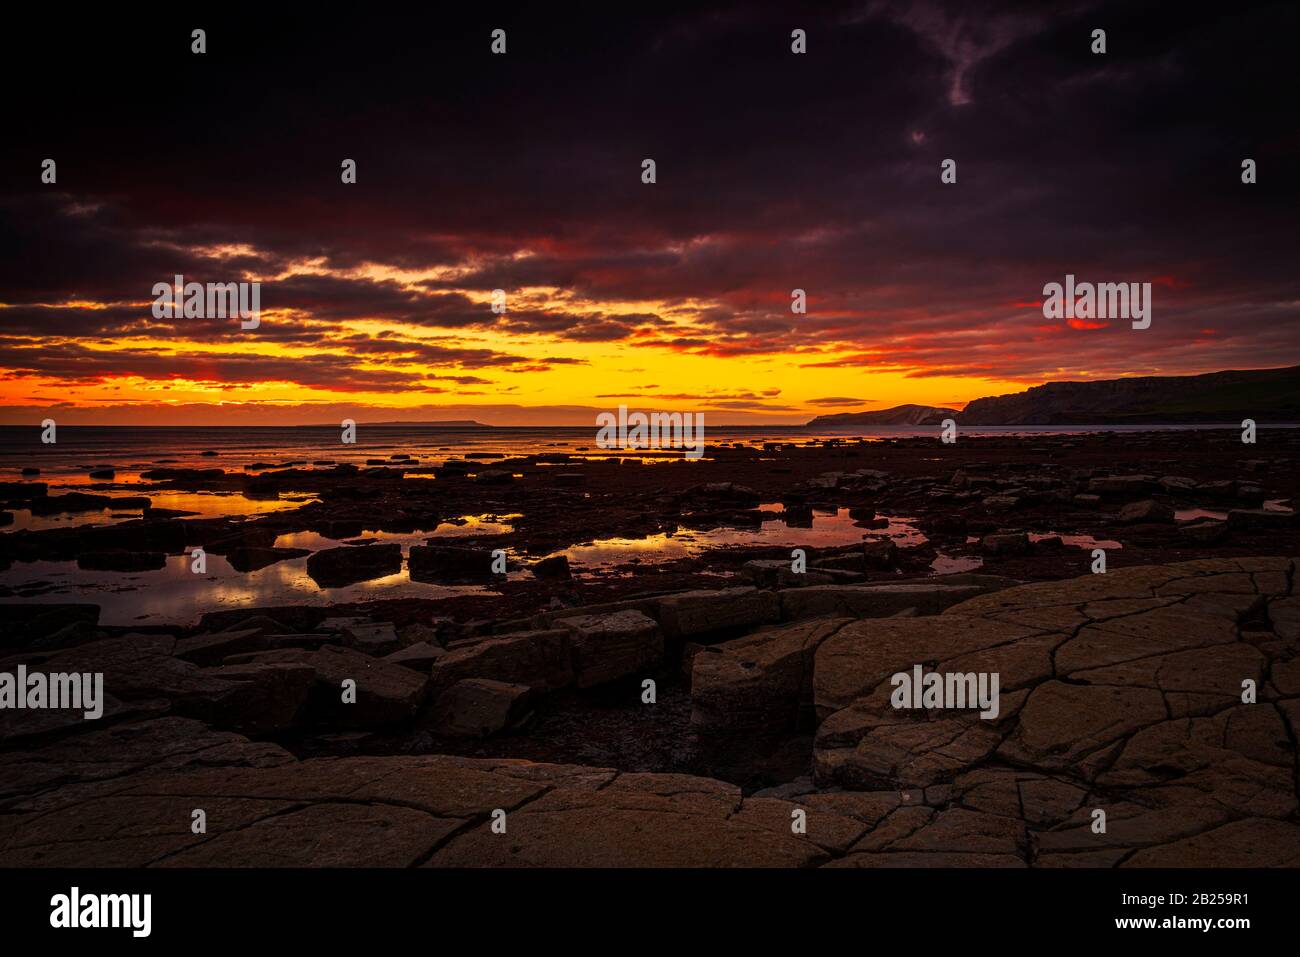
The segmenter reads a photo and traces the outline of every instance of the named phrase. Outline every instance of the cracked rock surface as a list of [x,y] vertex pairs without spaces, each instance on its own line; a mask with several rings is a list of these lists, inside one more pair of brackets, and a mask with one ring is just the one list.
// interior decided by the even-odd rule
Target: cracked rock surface
[[[6,733],[0,756],[0,866],[304,866],[1243,867],[1300,865],[1296,727],[1300,717],[1300,613],[1294,558],[1206,559],[1005,588],[907,617],[856,618],[844,601],[829,603],[825,615],[781,622],[770,592],[744,592],[729,606],[710,607],[690,594],[674,603],[665,632],[684,637],[715,619],[751,627],[745,635],[702,647],[692,659],[692,729],[701,734],[747,734],[802,728],[815,732],[808,775],[755,793],[709,777],[517,760],[436,755],[352,756],[301,759],[264,738],[277,722],[329,719],[317,685],[336,685],[335,665],[360,651],[255,651],[244,661],[203,668],[178,657],[170,638],[141,636],[100,642],[75,656],[82,671],[93,661],[119,696],[102,722],[21,723]],[[601,643],[610,645],[619,674],[659,648],[655,625],[638,612],[622,612],[627,621],[586,622],[468,645],[435,660],[432,673],[394,664],[348,667],[375,722],[397,722],[428,706],[430,694],[461,681],[507,681],[519,667],[514,645],[526,644],[529,675],[568,680],[574,659],[559,653],[573,628],[583,630],[582,673],[601,668]],[[893,707],[891,677],[920,665],[928,672],[997,673],[1000,691],[996,718],[981,718],[977,709]],[[263,722],[239,721],[251,701]],[[192,826],[201,809],[207,829]]]

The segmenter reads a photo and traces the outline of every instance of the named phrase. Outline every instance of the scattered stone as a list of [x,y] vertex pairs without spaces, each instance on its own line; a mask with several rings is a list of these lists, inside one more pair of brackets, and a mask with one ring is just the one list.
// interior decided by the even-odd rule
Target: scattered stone
[[571,649],[575,682],[581,688],[590,687],[655,667],[662,661],[664,650],[663,636],[656,622],[639,611],[628,610],[606,615],[592,615],[567,618],[560,623],[570,632],[569,645]]
[[296,548],[252,547],[238,546],[229,549],[224,556],[233,569],[242,573],[252,572],[279,562],[311,554],[309,550]]
[[354,547],[343,546],[315,552],[307,559],[307,573],[321,587],[339,587],[396,574],[401,568],[401,546],[395,543]]
[[166,567],[166,556],[161,552],[134,552],[122,550],[108,550],[83,554],[77,557],[77,567],[87,570],[122,572],[137,572],[157,570]]
[[566,555],[562,554],[542,559],[532,564],[531,570],[536,578],[566,580],[572,578],[568,559]]
[[434,663],[448,653],[445,649],[438,645],[425,641],[420,641],[384,656],[384,660],[394,664],[400,664],[426,674]]
[[528,686],[501,682],[489,679],[464,679],[454,684],[440,695],[435,706],[434,727],[438,733],[447,735],[485,737],[513,726],[526,716],[531,706],[532,692]]
[[1221,541],[1226,537],[1229,527],[1227,522],[1221,521],[1208,521],[1179,526],[1178,532],[1181,538],[1193,544],[1200,545],[1212,545]]
[[675,639],[697,636],[772,623],[780,619],[781,606],[776,594],[751,587],[742,587],[714,591],[704,590],[679,593],[662,598],[658,604],[658,618],[666,636]]
[[562,628],[524,632],[479,641],[460,647],[452,648],[435,662],[431,670],[432,692],[439,693],[463,678],[490,678],[512,684],[525,684],[539,692],[548,692],[573,684],[574,676],[568,641],[569,630]]
[[440,545],[413,545],[409,551],[409,572],[412,581],[436,583],[475,582],[489,580],[494,576],[491,549]]
[[1163,503],[1148,499],[1129,503],[1121,507],[1118,517],[1119,521],[1128,524],[1138,523],[1159,524],[1172,524],[1176,518],[1173,508]]
[[981,548],[986,554],[997,555],[1019,555],[1028,553],[1030,549],[1030,544],[1027,534],[1022,532],[1014,533],[998,533],[986,535],[981,541]]

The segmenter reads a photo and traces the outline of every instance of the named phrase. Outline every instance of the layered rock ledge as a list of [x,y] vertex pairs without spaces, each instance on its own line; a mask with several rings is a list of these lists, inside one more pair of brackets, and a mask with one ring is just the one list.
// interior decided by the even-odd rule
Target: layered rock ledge
[[[1300,598],[1295,591],[1295,558],[1206,559],[1005,588],[934,604],[908,597],[861,618],[858,593],[804,590],[793,615],[785,594],[748,590],[730,601],[690,593],[643,608],[583,609],[536,623],[526,638],[492,638],[395,664],[375,655],[389,647],[386,632],[351,628],[348,648],[233,630],[200,640],[137,636],[98,641],[43,658],[52,670],[61,657],[106,672],[106,721],[76,723],[36,711],[7,726],[0,758],[0,866],[784,866],[1228,867],[1300,865],[1296,724],[1300,717]],[[330,727],[404,722],[449,701],[465,702],[455,719],[473,729],[494,712],[509,721],[530,692],[638,675],[671,643],[712,634],[691,657],[692,733],[711,738],[807,729],[816,735],[807,776],[752,793],[715,778],[518,760],[427,755],[298,758],[268,737],[303,720]],[[918,666],[943,673],[998,673],[1001,692],[996,720],[962,709],[899,710],[890,703],[891,676]],[[333,696],[341,679],[357,680],[357,709],[339,709]]]

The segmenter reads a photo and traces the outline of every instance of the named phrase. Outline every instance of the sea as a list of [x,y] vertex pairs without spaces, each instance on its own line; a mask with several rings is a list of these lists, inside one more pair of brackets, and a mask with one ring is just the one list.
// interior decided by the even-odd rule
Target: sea
[[[384,461],[427,468],[460,457],[489,464],[496,458],[561,452],[576,458],[638,457],[649,464],[682,458],[681,451],[609,450],[596,447],[594,427],[462,427],[360,423],[354,444],[344,444],[336,426],[208,427],[58,426],[54,444],[43,444],[38,426],[0,426],[0,482],[33,481],[46,483],[52,495],[78,490],[119,497],[148,494],[153,508],[170,509],[197,518],[228,516],[240,521],[312,501],[310,493],[268,499],[229,492],[155,491],[141,473],[156,468],[218,468],[237,473],[293,464],[305,468]],[[338,588],[322,588],[306,572],[306,557],[285,560],[253,572],[239,573],[220,556],[208,555],[205,575],[193,574],[188,554],[167,556],[165,568],[143,572],[119,573],[80,569],[75,562],[14,562],[0,573],[0,602],[92,602],[101,606],[101,623],[111,625],[193,624],[206,611],[280,604],[326,604],[415,597],[435,599],[482,592],[482,585],[435,585],[410,580],[405,567],[395,575]],[[752,527],[678,531],[637,539],[613,538],[578,542],[565,549],[578,579],[627,574],[629,564],[686,558],[711,548],[742,545],[819,547],[853,543],[866,537],[891,538],[902,548],[925,540],[911,517],[889,515],[887,525],[867,531],[842,508],[815,511],[811,526],[785,524],[779,503],[763,504],[774,517]],[[817,443],[830,438],[875,440],[938,434],[938,426],[894,426],[812,432],[800,426],[709,427],[705,437],[709,446]],[[487,513],[454,516],[432,528],[403,533],[364,529],[361,540],[399,543],[404,551],[428,540],[510,532],[515,515]],[[135,521],[144,515],[139,508],[41,515],[13,507],[13,520],[0,533]],[[1238,428],[1232,425],[1014,427],[963,428],[965,436],[1043,435]],[[312,532],[281,535],[276,546],[317,550],[345,544]],[[979,568],[978,557],[939,555],[932,569],[936,575]],[[1118,547],[1118,543],[1068,540],[1073,547]],[[518,556],[512,556],[512,578],[527,577]],[[113,479],[91,477],[91,471],[113,469]]]

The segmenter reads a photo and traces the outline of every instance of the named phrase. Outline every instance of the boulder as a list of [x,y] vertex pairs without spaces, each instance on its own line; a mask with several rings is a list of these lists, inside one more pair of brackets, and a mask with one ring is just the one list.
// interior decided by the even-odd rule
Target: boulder
[[104,551],[84,553],[77,558],[77,567],[87,570],[123,572],[137,572],[157,570],[166,567],[166,556],[160,552],[133,552],[122,550],[108,550]]
[[1030,549],[1030,544],[1027,534],[1023,532],[1008,533],[1004,532],[986,535],[981,541],[981,548],[986,554],[995,555],[1020,555],[1028,553]]
[[1278,511],[1266,509],[1233,509],[1228,512],[1227,519],[1229,526],[1234,529],[1274,529],[1293,528],[1300,524],[1300,514],[1295,511]]
[[314,552],[307,562],[307,572],[319,587],[341,587],[363,581],[389,576],[400,571],[402,558],[400,545],[395,543],[350,547],[345,546]]
[[478,582],[491,580],[494,575],[492,549],[439,545],[414,545],[409,550],[409,573],[412,581],[435,583]]
[[1218,543],[1226,537],[1228,530],[1228,523],[1224,521],[1207,521],[1180,526],[1178,530],[1179,535],[1183,540],[1198,545],[1209,545]]
[[247,546],[234,546],[225,551],[225,558],[234,570],[244,573],[255,571],[282,561],[309,555],[310,551],[306,549]]
[[439,659],[449,653],[438,644],[425,641],[420,641],[384,656],[384,661],[405,666],[427,675],[431,666]]
[[691,591],[667,596],[658,601],[658,619],[667,637],[676,639],[754,627],[779,621],[780,615],[780,604],[775,593],[752,587]]
[[829,574],[817,571],[793,572],[790,561],[784,559],[764,560],[747,560],[741,568],[741,573],[759,586],[801,587],[806,585],[834,583],[834,578]]
[[548,692],[573,684],[574,676],[568,641],[570,632],[564,628],[523,632],[486,639],[451,649],[434,663],[430,673],[433,693],[439,693],[463,678],[489,678],[507,683],[527,685],[539,692]]
[[313,669],[305,665],[292,663],[250,663],[205,669],[204,675],[230,682],[231,687],[220,694],[194,697],[186,708],[187,712],[214,725],[253,735],[279,732],[295,727],[305,710],[315,677]]
[[[292,648],[266,651],[247,656],[250,664],[303,664],[313,671],[313,683],[304,718],[312,724],[334,727],[380,727],[410,720],[424,701],[428,679],[409,668],[372,657],[354,649],[333,645],[327,645],[315,650]],[[345,701],[344,681],[355,681],[355,702]]]
[[348,646],[372,655],[384,656],[400,648],[401,644],[393,624],[386,622],[360,622],[343,626],[342,631],[344,641]]
[[568,580],[572,577],[567,555],[561,554],[542,559],[532,564],[531,571],[535,577],[546,579]]
[[792,732],[799,726],[801,715],[811,718],[813,662],[816,648],[850,619],[821,619],[809,622],[769,627],[748,636],[712,646],[700,647],[692,659],[691,682],[692,707],[691,725],[702,733]]
[[453,736],[485,737],[513,726],[527,715],[531,706],[532,692],[528,686],[508,683],[487,679],[464,679],[455,683],[438,697],[434,710],[434,729],[441,734]]
[[606,615],[589,615],[564,619],[560,624],[569,631],[569,645],[572,656],[575,683],[581,688],[590,687],[656,667],[663,660],[664,642],[657,622],[637,610],[627,610]]
[[178,640],[173,651],[176,656],[202,666],[220,666],[229,656],[260,651],[267,648],[264,632],[257,628],[250,628],[220,632],[210,632]]
[[1149,499],[1130,503],[1121,507],[1118,516],[1119,522],[1128,523],[1169,524],[1174,522],[1175,514],[1172,507],[1154,500]]

